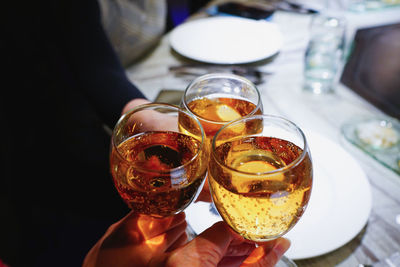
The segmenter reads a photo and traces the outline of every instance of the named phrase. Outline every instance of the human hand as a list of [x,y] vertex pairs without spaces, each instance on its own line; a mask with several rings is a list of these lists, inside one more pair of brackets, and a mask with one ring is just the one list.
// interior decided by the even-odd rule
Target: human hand
[[138,215],[131,212],[128,215],[118,222],[110,226],[104,235],[92,248],[86,256],[82,267],[105,267],[114,266],[118,267],[133,266],[147,266],[152,258],[158,257],[184,244],[187,240],[185,214],[181,213],[174,216],[163,218],[156,218],[144,215]]
[[[134,114],[129,118],[128,122],[131,126],[132,124],[133,134],[135,129],[141,129],[141,131],[164,131],[167,129],[171,131],[179,131],[178,128],[177,119],[172,116],[164,114],[161,112],[157,112],[154,110],[144,110]],[[153,103],[145,99],[139,99],[134,99],[127,103],[123,109],[121,114],[124,114],[141,105],[148,104]]]
[[135,98],[137,99],[133,99],[126,104],[123,109],[121,113],[122,114],[123,114],[136,107],[140,105],[145,104],[152,103],[149,100],[140,98]]
[[245,240],[237,234],[232,231],[226,223],[222,222],[218,222],[185,245],[164,254],[151,260],[149,266],[151,267],[172,266],[176,267],[191,266],[211,267],[218,266],[235,267],[233,266],[252,267],[260,266],[269,267],[274,266],[288,249],[290,245],[290,241],[286,239],[282,238],[267,242],[259,242],[257,248],[255,244]]

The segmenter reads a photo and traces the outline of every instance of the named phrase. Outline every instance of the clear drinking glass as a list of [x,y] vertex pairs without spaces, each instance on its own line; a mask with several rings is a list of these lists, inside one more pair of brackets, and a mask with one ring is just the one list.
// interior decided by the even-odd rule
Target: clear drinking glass
[[313,17],[310,26],[310,39],[305,53],[304,76],[304,89],[318,94],[323,93],[332,92],[337,81],[339,71],[343,62],[345,43],[345,23],[344,19],[323,14],[318,14]]
[[[176,106],[165,104],[152,103],[139,106],[122,116],[114,128],[112,136],[112,146],[110,156],[111,170],[115,186],[122,198],[131,209],[137,213],[160,217],[169,216],[181,212],[194,200],[201,189],[207,172],[207,162],[204,148],[205,144],[205,136],[203,128],[197,118],[191,113]],[[183,130],[179,126],[180,121],[184,121],[190,128]]]
[[[181,106],[195,115],[201,123],[205,131],[208,147],[211,147],[211,139],[220,128],[228,122],[241,117],[253,114],[262,114],[262,103],[260,94],[256,86],[246,78],[237,75],[226,73],[214,73],[201,76],[191,82],[186,89],[182,99]],[[183,128],[187,128],[184,124]]]
[[236,232],[248,240],[257,241],[266,241],[275,239],[285,234],[297,223],[304,212],[310,198],[313,176],[311,156],[304,133],[295,124],[283,118],[266,115],[252,115],[231,122],[222,127],[216,134],[213,139],[208,172],[209,183],[214,203],[223,220]]

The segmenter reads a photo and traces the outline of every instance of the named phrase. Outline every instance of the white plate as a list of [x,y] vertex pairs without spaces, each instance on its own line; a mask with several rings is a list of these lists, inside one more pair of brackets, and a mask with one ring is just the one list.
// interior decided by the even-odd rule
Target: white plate
[[[293,243],[285,255],[292,259],[303,259],[318,256],[334,250],[344,245],[357,235],[362,229],[367,221],[371,210],[372,200],[370,185],[365,174],[355,159],[340,146],[319,134],[305,132],[309,143],[314,167],[314,178],[313,187],[309,204],[302,218],[286,236]],[[210,212],[210,204],[202,202],[191,204],[186,211],[186,215],[188,223],[196,233],[200,233],[222,218]]]
[[282,45],[282,36],[277,26],[273,23],[262,20],[257,20],[235,17],[223,16],[219,17],[204,18],[184,23],[175,28],[171,33],[169,41],[171,46],[175,51],[184,56],[198,61],[219,64],[237,64],[248,63],[261,60],[269,57],[277,53]]

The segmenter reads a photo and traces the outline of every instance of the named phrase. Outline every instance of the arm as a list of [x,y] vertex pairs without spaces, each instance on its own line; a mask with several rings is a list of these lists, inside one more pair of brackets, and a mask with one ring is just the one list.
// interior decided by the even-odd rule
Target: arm
[[100,12],[97,0],[90,0],[88,1],[66,1],[60,11],[64,13],[65,17],[64,28],[65,26],[65,33],[62,37],[66,50],[67,58],[81,89],[85,94],[96,110],[101,119],[110,127],[112,128],[119,117],[121,111],[126,103],[131,100],[137,98],[144,98],[144,96],[129,80],[114,51],[105,33],[101,23]]

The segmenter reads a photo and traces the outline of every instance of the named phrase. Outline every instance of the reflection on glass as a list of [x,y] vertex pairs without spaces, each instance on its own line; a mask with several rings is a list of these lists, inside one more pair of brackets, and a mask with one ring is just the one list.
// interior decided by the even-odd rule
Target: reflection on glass
[[312,162],[306,140],[301,130],[291,122],[278,117],[263,115],[254,115],[230,122],[219,130],[213,140],[209,166],[209,181],[214,203],[223,219],[238,233],[247,239],[255,241],[266,241],[280,237],[290,230],[300,219],[310,198],[312,183]]
[[[228,122],[242,117],[248,115],[262,113],[262,106],[260,94],[255,85],[248,80],[240,76],[226,73],[215,73],[201,76],[193,81],[186,89],[181,103],[182,107],[190,111],[198,118],[202,125],[206,135],[208,146],[210,146],[211,140],[214,135],[222,126]],[[181,125],[185,128],[188,126]]]
[[[207,163],[204,151],[204,143],[205,135],[200,123],[192,114],[175,106],[164,104],[145,104],[136,108],[121,117],[113,132],[112,139],[112,147],[110,157],[111,170],[115,186],[122,198],[132,210],[139,214],[144,214],[159,217],[169,216],[178,213],[183,210],[193,201],[200,190],[206,175]],[[190,129],[184,132],[178,131],[178,119],[184,119],[191,125]]]

